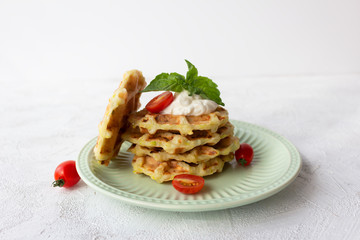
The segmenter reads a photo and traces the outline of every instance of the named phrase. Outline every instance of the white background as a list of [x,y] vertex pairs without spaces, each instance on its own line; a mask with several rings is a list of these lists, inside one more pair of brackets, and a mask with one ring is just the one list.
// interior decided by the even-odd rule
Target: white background
[[[358,239],[360,235],[360,151],[358,146],[360,142],[360,1],[328,1],[313,1],[53,1],[0,1],[0,239],[211,239]],[[71,190],[50,188],[54,169],[62,161],[76,158],[83,145],[97,134],[97,126],[105,110],[107,100],[120,82],[122,74],[127,70],[136,68],[142,71],[149,82],[157,73],[174,71],[185,74],[186,69],[184,59],[190,60],[198,69],[200,74],[210,77],[218,84],[231,118],[258,124],[281,134],[295,144],[303,158],[303,168],[295,182],[277,195],[257,203],[232,209],[206,213],[167,213],[127,205],[97,193],[82,182]],[[142,104],[146,103],[153,95],[149,93],[142,97]]]
[[162,71],[180,71],[185,58],[194,63],[204,74],[220,76],[318,74],[358,73],[360,64],[360,1],[333,1],[320,0],[316,1],[186,1],[77,1],[1,1],[0,6],[1,46],[0,65],[3,78],[31,80],[38,79],[52,80],[99,78],[118,78],[125,69],[141,68],[145,75],[152,76]]

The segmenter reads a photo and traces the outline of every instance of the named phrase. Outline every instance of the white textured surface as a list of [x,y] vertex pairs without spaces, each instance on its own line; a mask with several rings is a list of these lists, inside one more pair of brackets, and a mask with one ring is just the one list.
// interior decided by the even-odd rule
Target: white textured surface
[[[118,1],[0,1],[0,239],[273,239],[360,239],[360,93],[360,4],[357,0],[339,1],[222,1],[130,1],[126,3]],[[52,188],[53,171],[61,161],[76,158],[83,145],[97,134],[97,126],[103,114],[109,97],[118,84],[123,71],[137,67],[150,79],[160,72],[185,71],[184,57],[188,59],[198,67],[200,74],[210,76],[218,83],[231,118],[258,124],[283,135],[296,145],[303,157],[303,168],[299,176],[291,186],[274,196],[258,203],[228,210],[202,213],[167,213],[127,205],[97,193],[81,182],[71,190]],[[153,95],[149,93],[141,99],[145,104]]]
[[[72,190],[52,188],[53,170],[62,161],[76,158],[80,150],[86,142],[97,134],[97,125],[103,113],[108,98],[119,81],[104,81],[40,82],[24,83],[19,85],[14,82],[2,82],[0,92],[1,99],[0,180],[0,239],[42,239],[53,238],[112,239],[125,238],[132,239],[169,238],[205,239],[209,237],[220,239],[236,238],[319,239],[354,239],[360,235],[360,176],[359,172],[360,114],[359,101],[360,75],[353,76],[278,78],[255,78],[233,79],[215,78],[222,89],[222,95],[232,118],[259,124],[282,134],[297,146],[303,158],[303,169],[293,184],[278,194],[260,202],[242,207],[221,211],[201,213],[167,213],[127,205],[97,193],[81,182]],[[149,97],[144,95],[143,102]]]

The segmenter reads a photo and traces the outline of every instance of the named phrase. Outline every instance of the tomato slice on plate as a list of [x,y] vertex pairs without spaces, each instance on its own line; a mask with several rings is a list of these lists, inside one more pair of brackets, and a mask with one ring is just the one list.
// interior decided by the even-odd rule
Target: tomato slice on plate
[[187,194],[191,194],[199,192],[203,187],[204,185],[204,180],[202,177],[194,175],[186,174],[182,174],[175,176],[175,177],[172,182],[173,187],[180,192]]
[[154,113],[158,113],[165,109],[168,105],[169,106],[174,99],[174,97],[172,93],[168,91],[159,95],[154,98],[147,104],[145,108],[150,112]]
[[240,146],[240,147],[235,153],[235,157],[239,164],[243,165],[244,166],[248,166],[252,162],[254,154],[253,149],[250,145],[246,143],[242,143]]

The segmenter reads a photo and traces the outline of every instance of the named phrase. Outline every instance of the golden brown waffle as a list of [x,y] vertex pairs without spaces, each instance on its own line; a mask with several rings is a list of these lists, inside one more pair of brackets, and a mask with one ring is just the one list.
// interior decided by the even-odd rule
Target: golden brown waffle
[[205,162],[198,164],[193,164],[180,161],[172,160],[161,162],[157,161],[153,158],[149,156],[145,156],[141,157],[135,155],[132,162],[134,173],[142,173],[151,177],[151,178],[159,183],[172,180],[176,175],[183,174],[191,174],[199,176],[207,176],[212,174],[216,172],[221,172],[223,168],[225,162],[228,162],[232,160],[234,156],[233,154],[229,154],[229,155],[217,157]]
[[134,144],[127,151],[131,152],[137,156],[145,156],[147,155],[152,157],[156,161],[166,161],[170,159],[173,159],[178,161],[182,161],[190,163],[198,163],[207,161],[220,155],[227,155],[235,151],[239,148],[240,144],[239,139],[233,136],[229,136],[219,141],[216,145],[212,146],[206,145],[199,146],[187,152],[178,154],[170,154],[160,148],[149,148]]
[[99,125],[99,134],[96,145],[94,149],[95,158],[102,164],[108,165],[110,160],[113,156],[117,155],[122,143],[120,136],[122,132],[121,129],[126,127],[128,115],[137,110],[140,106],[139,99],[141,94],[140,91],[144,89],[146,85],[145,79],[140,71],[136,70],[132,70],[127,72],[123,75],[123,79],[119,86],[115,91],[111,98],[110,98],[103,118]]
[[218,128],[225,125],[228,121],[228,112],[224,108],[218,107],[213,113],[196,116],[173,115],[165,114],[159,114],[151,113],[144,109],[138,112],[134,113],[129,116],[129,121],[133,127],[139,127],[142,133],[146,133],[155,134],[159,130],[173,131],[174,130],[179,131],[181,135],[192,135],[194,130],[209,130],[212,132],[216,132]]
[[233,134],[234,127],[229,121],[226,125],[218,129],[218,131],[214,133],[208,130],[196,130],[192,135],[188,135],[184,136],[174,132],[163,131],[163,130],[158,131],[153,135],[147,133],[143,134],[140,132],[139,128],[130,128],[122,135],[122,139],[126,140],[132,143],[145,147],[156,147],[164,149],[167,153],[174,154],[183,153],[192,149],[198,146],[207,144],[210,145],[214,145],[222,139],[227,137]]

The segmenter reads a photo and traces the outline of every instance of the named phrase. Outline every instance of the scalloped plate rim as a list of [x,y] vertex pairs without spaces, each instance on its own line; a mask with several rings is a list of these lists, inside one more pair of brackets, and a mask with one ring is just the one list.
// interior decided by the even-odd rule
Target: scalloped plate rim
[[[295,164],[295,169],[291,172],[289,172],[290,167],[272,183],[262,189],[246,194],[248,196],[243,198],[238,195],[233,197],[217,198],[216,201],[221,201],[216,203],[201,203],[204,202],[210,202],[214,200],[166,200],[143,196],[118,189],[102,181],[92,172],[88,163],[88,158],[83,156],[88,156],[89,152],[84,150],[90,145],[91,152],[96,142],[97,137],[90,140],[83,148],[80,152],[76,162],[76,167],[81,178],[88,186],[106,195],[132,205],[159,210],[183,212],[195,212],[219,210],[242,206],[263,200],[281,191],[293,182],[300,172],[302,165],[301,157],[295,146],[288,140],[284,137],[270,130],[260,126],[246,122],[235,120],[230,120],[234,125],[236,130],[238,124],[245,126],[249,126],[257,130],[262,133],[269,134],[276,138],[285,146],[288,151],[293,151],[294,157],[289,159],[290,163]],[[128,195],[133,196],[131,197],[123,196],[109,191],[109,189]],[[107,190],[96,184],[96,181],[108,188]],[[145,200],[150,198],[150,201]],[[84,163],[86,169],[84,169]]]

